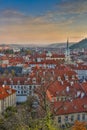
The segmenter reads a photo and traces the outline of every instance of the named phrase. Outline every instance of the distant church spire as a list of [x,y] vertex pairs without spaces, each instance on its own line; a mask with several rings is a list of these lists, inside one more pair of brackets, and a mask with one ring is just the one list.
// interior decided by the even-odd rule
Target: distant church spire
[[69,41],[67,37],[67,49],[66,47],[67,51],[68,53],[69,47]]
[[70,52],[69,45],[69,41],[67,37],[66,51],[65,54],[66,60],[65,58],[66,62],[68,62],[70,61]]

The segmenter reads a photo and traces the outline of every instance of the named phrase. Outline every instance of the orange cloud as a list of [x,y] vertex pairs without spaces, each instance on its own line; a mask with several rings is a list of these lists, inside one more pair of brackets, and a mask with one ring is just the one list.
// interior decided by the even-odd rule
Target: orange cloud
[[[33,17],[25,16],[25,15],[18,12],[12,11],[14,12],[8,11],[6,11],[0,15],[1,19],[0,20],[0,43],[23,43],[21,44],[28,43],[44,43],[44,44],[48,43],[57,42],[62,42],[66,41],[67,37],[69,37],[71,41],[76,41],[84,37],[84,33],[87,33],[87,28],[85,24],[80,23],[78,23],[78,19],[71,17],[68,19],[67,19],[63,16],[62,16],[56,12],[50,12],[46,14],[43,16]],[[83,17],[81,16],[78,18],[80,19]],[[5,15],[2,15],[3,14]]]

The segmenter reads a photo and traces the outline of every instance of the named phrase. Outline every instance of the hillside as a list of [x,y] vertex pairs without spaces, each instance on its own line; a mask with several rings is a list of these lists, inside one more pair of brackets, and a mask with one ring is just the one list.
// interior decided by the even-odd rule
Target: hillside
[[24,48],[22,47],[29,48],[40,47],[40,45],[34,44],[7,44],[9,45],[5,44],[1,44],[0,47],[5,48],[3,47],[14,48]]
[[[67,42],[65,43],[54,43],[47,46],[49,48],[66,48]],[[69,47],[70,46],[74,43],[69,43]]]
[[78,49],[76,48],[82,49],[83,48],[87,48],[87,38],[83,39],[81,41],[74,44],[70,46],[70,49]]
[[65,47],[67,45],[64,43],[54,43],[49,45],[48,44],[48,48],[58,48]]

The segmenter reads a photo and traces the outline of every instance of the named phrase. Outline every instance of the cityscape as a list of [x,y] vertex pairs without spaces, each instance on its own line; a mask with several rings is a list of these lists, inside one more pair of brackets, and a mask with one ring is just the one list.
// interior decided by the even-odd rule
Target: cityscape
[[29,0],[31,1],[23,0],[17,0],[13,1],[9,0],[1,0],[0,3],[0,130],[87,130],[87,34],[87,28],[86,24],[87,20],[87,1],[85,0],[49,0],[45,1],[37,0]]

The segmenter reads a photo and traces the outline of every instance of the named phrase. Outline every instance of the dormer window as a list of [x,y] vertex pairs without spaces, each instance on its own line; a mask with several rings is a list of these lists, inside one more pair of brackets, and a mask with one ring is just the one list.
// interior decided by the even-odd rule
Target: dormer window
[[18,80],[17,83],[20,84],[20,80]]
[[11,80],[11,84],[13,84],[13,80]]
[[65,79],[66,80],[68,80],[68,76],[66,74]]
[[4,85],[8,84],[7,83],[6,79],[4,82]]
[[87,104],[84,104],[83,107],[86,108],[87,108]]
[[58,81],[61,81],[61,78],[62,77],[58,76]]
[[29,79],[31,78],[27,78],[27,81],[31,80]]
[[28,83],[26,82],[28,81],[24,81],[24,84]]
[[67,107],[63,106],[65,107],[62,109],[67,110]]
[[72,75],[72,79],[75,79],[75,77],[76,76]]
[[77,106],[74,106],[74,109],[77,109]]

